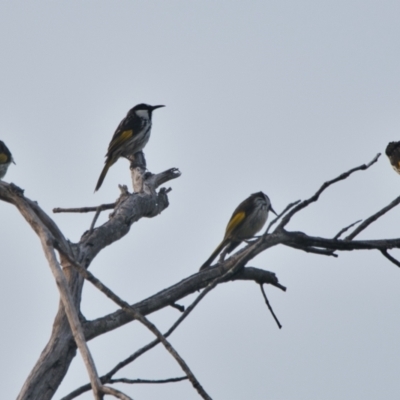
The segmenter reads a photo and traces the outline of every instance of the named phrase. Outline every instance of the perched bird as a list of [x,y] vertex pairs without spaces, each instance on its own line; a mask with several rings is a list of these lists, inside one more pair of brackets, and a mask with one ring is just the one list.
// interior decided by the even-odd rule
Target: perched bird
[[0,141],[0,180],[4,177],[11,162],[15,163],[14,161],[11,153],[3,141]]
[[152,122],[152,113],[156,108],[164,107],[163,105],[151,106],[143,103],[137,105],[130,110],[125,118],[121,121],[114,134],[108,148],[106,156],[105,165],[98,180],[95,190],[96,191],[100,188],[109,169],[120,157],[128,157],[142,150],[149,140]]
[[210,266],[213,261],[224,248],[226,253],[230,253],[244,240],[252,238],[256,233],[262,229],[267,219],[269,210],[276,214],[272,207],[270,200],[267,195],[262,192],[259,192],[252,194],[242,202],[239,205],[234,211],[226,228],[225,235],[221,243],[199,269],[202,270]]
[[400,142],[391,142],[387,145],[386,150],[386,154],[388,157],[393,168],[396,172],[400,174]]

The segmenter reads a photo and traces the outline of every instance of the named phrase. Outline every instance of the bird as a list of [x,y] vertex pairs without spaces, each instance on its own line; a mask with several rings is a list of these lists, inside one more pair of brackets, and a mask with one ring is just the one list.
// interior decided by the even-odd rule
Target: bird
[[399,174],[400,174],[400,142],[390,142],[387,146],[385,151],[394,170]]
[[129,110],[125,118],[121,121],[116,130],[109,145],[106,156],[105,165],[101,173],[96,186],[95,191],[99,190],[110,167],[121,157],[125,157],[126,158],[142,150],[147,143],[150,137],[152,122],[152,112],[158,108],[164,107],[164,105],[160,105],[152,106],[147,104],[141,103]]
[[238,206],[233,213],[228,223],[223,240],[210,256],[203,264],[200,268],[200,271],[208,268],[221,251],[225,248],[225,253],[230,253],[243,241],[252,238],[256,233],[262,229],[267,219],[269,210],[270,211],[277,215],[273,209],[269,198],[266,194],[260,191],[252,194],[242,202]]
[[14,161],[11,153],[3,141],[0,140],[0,180],[6,175],[8,168],[11,163],[15,163]]

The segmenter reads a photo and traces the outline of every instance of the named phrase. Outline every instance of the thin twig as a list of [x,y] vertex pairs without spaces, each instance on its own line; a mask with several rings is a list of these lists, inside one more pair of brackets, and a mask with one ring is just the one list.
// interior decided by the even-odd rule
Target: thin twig
[[400,267],[400,262],[388,253],[387,250],[381,250],[381,252],[383,255],[385,257],[398,267]]
[[379,211],[368,218],[349,235],[343,240],[351,240],[356,236],[362,231],[367,228],[370,224],[374,222],[390,210],[395,207],[400,203],[400,196],[395,199],[388,205]]
[[173,378],[157,380],[136,379],[135,380],[123,378],[117,379],[112,379],[108,382],[110,383],[116,383],[137,384],[158,384],[171,383],[178,382],[189,379],[186,375],[182,377]]
[[352,227],[362,221],[363,220],[359,220],[342,229],[333,237],[334,241],[336,239],[339,239],[341,235],[351,228]]
[[92,222],[88,233],[90,234],[93,230],[96,222],[99,216],[101,211],[102,211],[100,207],[97,209]]
[[115,203],[103,204],[99,206],[89,207],[69,208],[55,208],[53,209],[53,213],[80,213],[95,212],[100,209],[102,211],[109,209],[114,209],[117,202],[113,202]]
[[287,205],[285,209],[272,220],[268,226],[264,234],[265,235],[268,233],[273,224],[274,224],[287,212],[293,207],[298,204],[299,204],[301,200],[297,200],[297,201],[291,203]]
[[361,166],[353,168],[335,178],[324,183],[320,188],[313,196],[308,199],[303,201],[299,204],[286,215],[282,220],[277,229],[282,230],[289,222],[294,215],[301,210],[306,207],[311,203],[317,201],[319,197],[322,193],[324,191],[330,186],[335,183],[339,181],[344,180],[350,176],[354,172],[367,169],[375,163],[376,163],[381,154],[379,152],[375,157],[370,163],[361,165]]
[[259,285],[263,296],[266,304],[271,313],[279,328],[280,330],[282,327],[282,326],[279,321],[274,312],[269,302],[265,292],[262,284]]
[[184,312],[185,310],[185,306],[180,305],[175,303],[171,303],[170,306],[180,311],[180,312]]

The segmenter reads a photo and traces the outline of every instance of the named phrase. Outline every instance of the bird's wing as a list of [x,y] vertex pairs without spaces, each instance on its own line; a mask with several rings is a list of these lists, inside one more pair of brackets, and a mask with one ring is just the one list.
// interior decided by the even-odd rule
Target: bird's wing
[[232,216],[226,228],[225,237],[226,238],[235,230],[239,227],[245,218],[246,214],[244,211],[239,211],[241,212],[235,212]]
[[9,160],[9,158],[7,154],[3,153],[1,153],[0,156],[0,164],[4,164],[8,162]]
[[113,138],[109,145],[107,156],[111,154],[120,147],[122,143],[126,142],[127,140],[133,136],[133,130],[131,129],[127,129],[129,130],[124,130],[116,133]]
[[120,148],[121,144],[122,144],[132,137],[136,135],[140,130],[142,128],[142,124],[141,120],[137,118],[133,118],[128,114],[120,123],[115,132],[109,145],[106,157],[110,155]]

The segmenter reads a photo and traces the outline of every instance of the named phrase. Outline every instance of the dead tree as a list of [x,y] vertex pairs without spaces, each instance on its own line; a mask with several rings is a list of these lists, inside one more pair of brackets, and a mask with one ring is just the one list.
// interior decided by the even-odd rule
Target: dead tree
[[[279,283],[275,273],[247,265],[258,254],[274,246],[283,245],[307,252],[336,258],[339,251],[366,250],[378,250],[390,261],[399,267],[400,262],[387,252],[394,248],[400,248],[400,238],[377,240],[354,240],[357,235],[380,217],[400,203],[400,196],[388,205],[365,220],[342,240],[342,235],[353,228],[359,221],[344,228],[333,238],[322,238],[287,230],[288,224],[295,215],[318,199],[321,194],[333,184],[346,179],[357,171],[366,170],[378,160],[379,153],[370,163],[354,168],[323,184],[317,192],[308,199],[291,203],[272,221],[262,235],[248,242],[246,246],[225,260],[220,259],[216,266],[194,274],[171,286],[135,304],[128,304],[88,271],[89,266],[99,252],[128,233],[132,225],[143,217],[155,217],[168,207],[168,189],[162,188],[156,191],[161,185],[181,175],[176,168],[157,174],[146,173],[143,165],[131,163],[131,170],[134,193],[129,193],[126,187],[120,187],[122,193],[115,203],[76,209],[54,209],[54,212],[96,212],[91,227],[82,236],[78,243],[69,242],[52,219],[33,201],[25,197],[22,189],[13,184],[0,182],[0,199],[15,206],[40,238],[44,253],[54,277],[60,293],[60,302],[51,337],[21,390],[17,400],[39,399],[44,400],[51,399],[65,376],[78,349],[84,360],[90,382],[66,396],[63,400],[72,399],[91,389],[95,399],[103,399],[106,394],[121,399],[131,398],[110,385],[117,382],[133,383],[142,382],[150,383],[173,382],[188,379],[202,399],[211,399],[189,367],[167,340],[169,336],[207,294],[218,285],[234,280],[250,280],[256,282],[261,288],[265,301],[272,312],[263,288],[264,283],[283,290],[287,289]],[[100,377],[86,344],[89,340],[118,328],[136,319],[147,327],[155,336],[154,340],[127,357],[106,374]],[[175,359],[183,371],[183,376],[161,381],[145,381],[114,378],[115,373],[161,343]],[[88,322],[80,312],[81,295],[85,279],[89,281],[119,306],[120,310]],[[170,306],[180,309],[183,313],[167,332],[162,333],[145,316]],[[184,297],[202,290],[186,310],[175,303]],[[108,221],[101,226],[95,227],[99,213],[109,209],[113,210]]]

